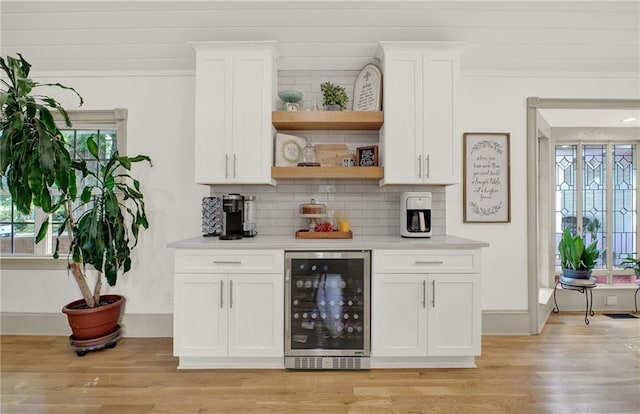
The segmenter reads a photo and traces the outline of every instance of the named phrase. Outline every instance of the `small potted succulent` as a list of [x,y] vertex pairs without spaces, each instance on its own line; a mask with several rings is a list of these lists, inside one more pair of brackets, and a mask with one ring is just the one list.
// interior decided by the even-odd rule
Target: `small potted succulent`
[[329,111],[337,111],[346,109],[346,104],[349,99],[345,89],[339,85],[334,85],[331,81],[327,81],[321,84],[321,89],[323,96],[323,103]]

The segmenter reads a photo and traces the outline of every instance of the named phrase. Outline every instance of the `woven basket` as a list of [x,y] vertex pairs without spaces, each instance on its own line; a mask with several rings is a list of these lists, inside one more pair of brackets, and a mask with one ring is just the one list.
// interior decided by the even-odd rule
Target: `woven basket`
[[320,166],[338,166],[342,165],[342,160],[349,156],[349,150],[347,144],[316,144],[314,147],[315,151],[316,161],[322,165]]

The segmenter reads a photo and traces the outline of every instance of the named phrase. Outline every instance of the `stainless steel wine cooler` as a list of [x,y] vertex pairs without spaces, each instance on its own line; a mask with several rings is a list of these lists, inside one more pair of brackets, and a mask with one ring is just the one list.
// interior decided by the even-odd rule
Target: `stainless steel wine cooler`
[[370,302],[371,258],[370,251],[287,251],[285,257],[285,367],[291,369],[345,369],[349,370],[368,369],[370,365]]

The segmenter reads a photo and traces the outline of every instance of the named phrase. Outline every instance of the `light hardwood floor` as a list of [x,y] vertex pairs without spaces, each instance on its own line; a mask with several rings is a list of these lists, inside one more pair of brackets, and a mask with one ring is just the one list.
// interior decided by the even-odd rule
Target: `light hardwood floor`
[[383,413],[425,414],[430,413],[640,413],[640,319],[614,320],[598,313],[586,327],[581,313],[562,313],[552,316],[543,333],[537,336],[485,336],[477,369],[429,369],[375,370],[358,372],[261,370],[221,370],[177,371],[170,338],[123,338],[116,348],[93,352],[81,358],[66,347],[66,337],[2,336],[1,341],[1,413],[116,413],[322,413],[376,414]]

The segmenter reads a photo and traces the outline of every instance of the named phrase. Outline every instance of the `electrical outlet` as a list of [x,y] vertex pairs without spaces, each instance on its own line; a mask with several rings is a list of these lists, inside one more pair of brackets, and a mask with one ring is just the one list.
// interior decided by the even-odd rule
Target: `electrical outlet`
[[617,296],[606,296],[605,301],[605,305],[610,305],[608,306],[617,305],[618,303]]

